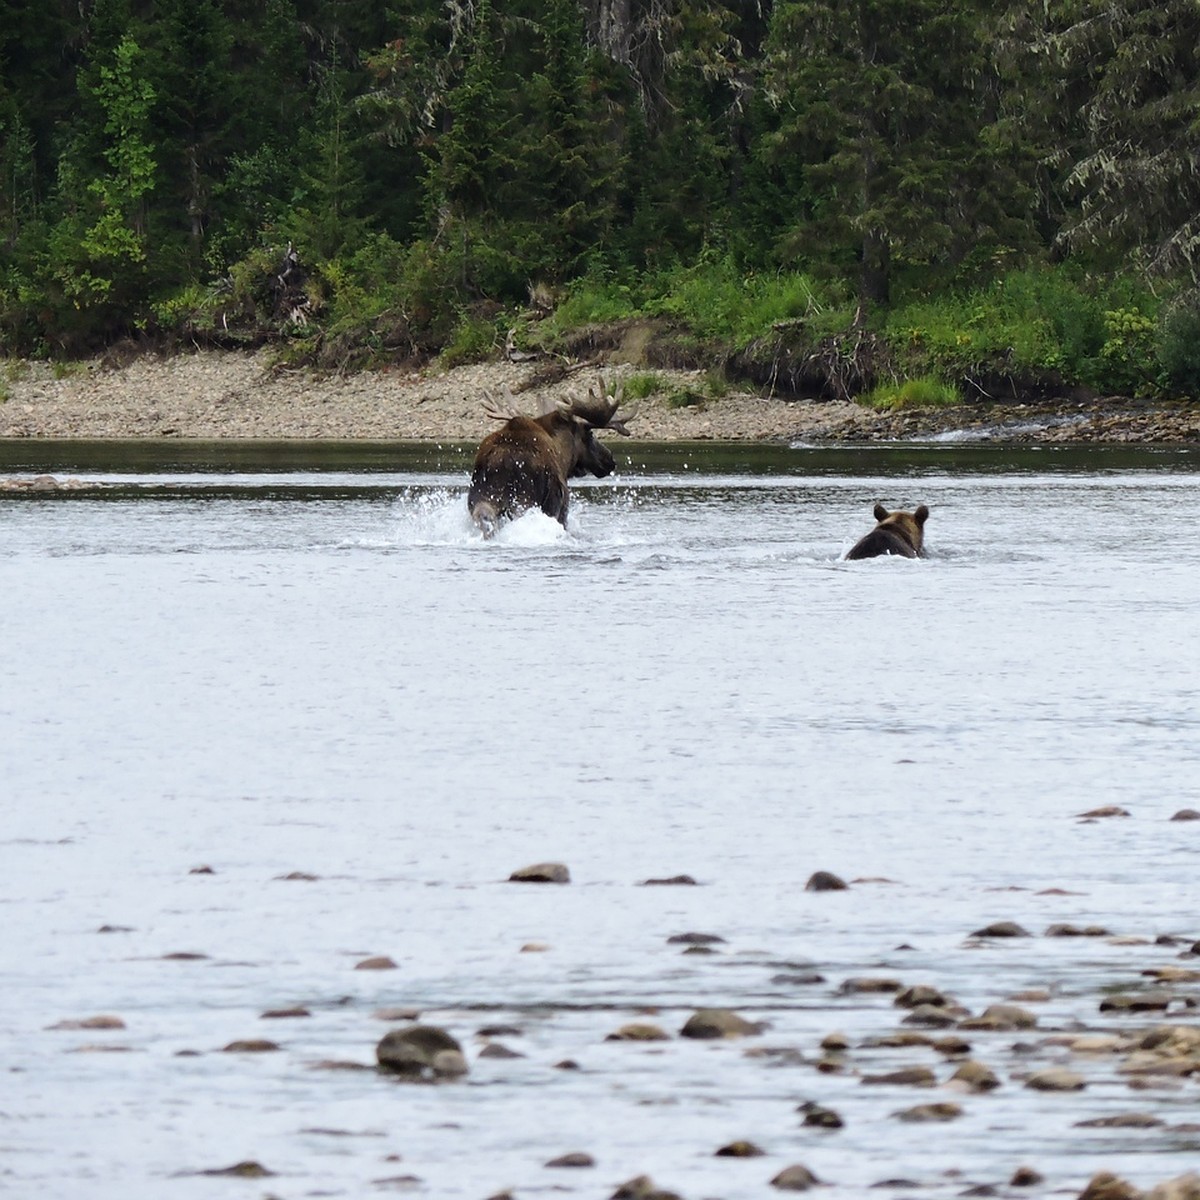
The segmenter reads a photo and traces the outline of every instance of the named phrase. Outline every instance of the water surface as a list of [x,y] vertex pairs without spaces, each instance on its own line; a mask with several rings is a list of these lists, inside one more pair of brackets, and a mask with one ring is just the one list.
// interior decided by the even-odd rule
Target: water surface
[[[634,447],[616,479],[579,486],[567,531],[535,513],[484,544],[465,517],[465,447],[233,447],[5,443],[0,472],[78,475],[81,491],[0,497],[0,760],[4,765],[2,1016],[8,1086],[0,1106],[0,1190],[43,1197],[420,1194],[479,1198],[503,1190],[603,1196],[641,1172],[688,1197],[753,1197],[785,1164],[802,1161],[847,1198],[889,1177],[914,1181],[903,1195],[949,1196],[1032,1163],[1052,1187],[1079,1190],[1093,1171],[1114,1168],[1145,1187],[1197,1163],[1196,1081],[1132,1093],[1111,1060],[1071,1061],[1092,1083],[1079,1095],[1037,1095],[1021,1087],[1021,1073],[1068,1058],[1053,1033],[1189,1021],[1197,984],[1181,984],[1170,1017],[1100,1017],[1101,989],[1169,964],[1197,937],[1197,824],[1168,820],[1200,802],[1200,702],[1194,628],[1200,564],[1200,456],[1169,449]],[[919,1063],[946,1081],[954,1067],[928,1048],[862,1050],[861,1039],[901,1027],[889,996],[842,993],[842,981],[867,974],[937,985],[974,1012],[1021,989],[1049,987],[1036,1031],[970,1037],[1005,1085],[985,1097],[860,1084],[861,1075]],[[397,1005],[455,1033],[472,1063],[466,1082],[414,1088],[364,1073],[313,1069],[325,1059],[368,1063]],[[841,562],[876,503],[931,506],[926,561]],[[695,1008],[714,1004],[771,1023],[764,1036],[742,1042],[627,1044],[603,1040],[624,1022],[651,1019],[673,1034]],[[1136,1108],[1167,1122],[1150,1131],[1077,1130],[1076,1120]],[[898,1123],[896,1110],[949,1097],[966,1111],[948,1127]],[[570,886],[507,884],[511,870],[544,859],[569,864]],[[1098,923],[1142,941],[1040,937],[1052,922]],[[855,1045],[841,1074],[818,1071],[821,1037],[841,1028]],[[797,1104],[832,1104],[847,1120],[835,1134],[802,1126]],[[252,1158],[278,1174],[259,1183],[193,1174]],[[523,1059],[479,1059],[480,1028],[497,1023]],[[1035,937],[983,943],[967,935],[995,919],[1018,920]],[[667,938],[691,930],[722,936],[713,955],[685,954]],[[119,1014],[124,1031],[48,1030],[59,1020]],[[547,1170],[545,1161],[574,1149],[595,1155],[593,1170]],[[803,890],[819,868],[857,882],[839,894]],[[716,1147],[750,1137],[768,1157],[718,1160]],[[272,1038],[276,1053],[222,1053],[243,1038]],[[640,887],[641,880],[684,872],[698,887]],[[1076,814],[1109,804],[1131,816],[1082,824]],[[311,1017],[266,1021],[262,1012],[296,1004]],[[390,955],[395,971],[355,970],[370,955]]]

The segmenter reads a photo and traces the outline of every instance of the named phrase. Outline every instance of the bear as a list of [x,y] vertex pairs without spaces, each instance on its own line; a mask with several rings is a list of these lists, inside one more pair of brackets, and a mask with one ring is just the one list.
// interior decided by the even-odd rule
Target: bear
[[890,512],[881,504],[876,503],[873,513],[878,524],[846,553],[846,560],[854,560],[884,555],[894,555],[910,558],[923,557],[923,528],[929,514],[928,506],[921,505],[914,512],[896,511]]

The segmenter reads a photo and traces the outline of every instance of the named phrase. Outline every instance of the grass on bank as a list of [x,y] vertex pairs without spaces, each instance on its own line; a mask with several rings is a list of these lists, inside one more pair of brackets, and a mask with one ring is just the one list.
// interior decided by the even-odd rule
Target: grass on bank
[[923,376],[898,382],[880,383],[858,398],[863,405],[880,410],[891,411],[915,408],[949,407],[961,402],[961,394],[956,388],[935,376]]

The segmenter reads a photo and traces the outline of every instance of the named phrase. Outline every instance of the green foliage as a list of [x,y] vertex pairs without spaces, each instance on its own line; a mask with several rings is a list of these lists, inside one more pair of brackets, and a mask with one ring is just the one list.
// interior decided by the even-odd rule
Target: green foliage
[[295,244],[306,261],[321,263],[333,259],[344,250],[363,244],[370,222],[358,213],[357,203],[363,189],[363,173],[359,158],[362,139],[344,90],[344,81],[334,63],[322,70],[313,125],[307,137],[302,140],[302,160],[307,164],[301,171],[295,204],[281,216],[279,224],[282,235]]
[[962,397],[955,388],[936,376],[923,376],[896,383],[887,383],[878,385],[858,398],[859,402],[869,407],[884,410],[896,410],[916,408],[947,407],[959,403]]
[[214,298],[211,290],[197,284],[188,284],[176,291],[160,298],[151,303],[149,310],[152,327],[164,330],[177,330],[191,324],[207,324],[206,317]]
[[1100,353],[1103,366],[1103,379],[1107,388],[1126,395],[1142,396],[1151,394],[1155,389],[1157,373],[1155,320],[1134,308],[1121,308],[1105,311],[1104,318],[1106,337]]
[[1169,390],[1196,399],[1200,399],[1200,295],[1193,292],[1178,298],[1165,308],[1161,316],[1158,334],[1158,359],[1162,367],[1164,386]]
[[946,376],[999,372],[1015,378],[1054,372],[1065,380],[1085,383],[1112,392],[1122,392],[1145,380],[1154,360],[1151,321],[1149,335],[1114,326],[1111,313],[1119,295],[1131,289],[1086,280],[1067,268],[1011,271],[991,284],[966,293],[946,293],[897,305],[886,316],[882,331],[899,359],[918,371],[929,369]]
[[440,365],[447,368],[484,361],[492,357],[503,343],[503,339],[495,321],[464,313],[453,330],[449,340],[439,356]]
[[614,322],[642,315],[642,305],[645,298],[644,289],[617,277],[609,272],[601,270],[589,274],[571,284],[565,296],[545,323],[547,332],[552,337],[569,330],[596,323]]
[[772,9],[765,59],[766,93],[778,116],[774,129],[762,141],[759,153],[776,163],[798,156],[805,162],[809,204],[798,225],[783,238],[795,251],[820,247],[824,253],[847,248],[857,252],[860,300],[865,304],[888,303],[893,260],[934,261],[991,237],[1005,214],[999,202],[1020,178],[1012,160],[1002,162],[995,139],[986,135],[994,109],[989,92],[993,78],[983,19],[989,6],[967,3],[948,5],[937,0],[879,0],[867,5],[845,5],[833,0],[779,0]]
[[630,400],[641,400],[663,391],[667,385],[662,376],[652,372],[637,372],[627,377],[623,382],[624,395]]
[[666,397],[666,403],[668,407],[673,409],[682,408],[692,408],[703,409],[707,398],[703,392],[698,389],[690,387],[679,387],[669,391]]
[[[1152,273],[1189,275],[1192,283],[1200,282],[1200,176],[1196,168],[1200,139],[1200,9],[1194,0],[1078,0],[1074,4],[1040,6],[1045,21],[1031,41],[1040,52],[1041,78],[1023,83],[1026,89],[1051,99],[1045,108],[1073,113],[1077,124],[1068,131],[1058,130],[1047,160],[1065,162],[1065,188],[1073,201],[1058,236],[1062,244],[1076,250],[1089,249],[1108,260],[1129,253]],[[1075,140],[1063,156],[1064,132]]]
[[724,378],[716,372],[706,372],[697,382],[682,384],[670,389],[666,396],[666,402],[669,408],[692,407],[702,409],[706,407],[708,403],[719,400],[727,394],[728,388]]
[[766,273],[743,273],[728,255],[713,261],[704,260],[693,268],[680,268],[664,273],[658,281],[659,296],[646,305],[646,311],[678,319],[698,337],[740,347],[768,332],[777,323],[807,317],[818,317],[827,308],[810,276],[794,272]]
[[[346,362],[421,355],[479,356],[498,341],[489,313],[518,310],[539,286],[564,299],[537,340],[594,322],[657,318],[685,360],[766,342],[839,350],[862,298],[869,324],[911,377],[1038,373],[1107,390],[1197,389],[1195,304],[1158,309],[1137,272],[1152,268],[1176,273],[1158,292],[1169,296],[1199,262],[1200,10],[1191,0],[1073,0],[1067,5],[1013,6],[917,0],[642,3],[601,10],[577,0],[387,0],[95,0],[39,6],[0,0],[0,337],[27,353],[83,353],[136,329],[166,335],[250,327]],[[308,328],[276,320],[271,282],[288,239],[308,272]],[[1138,312],[1136,329],[1109,314]],[[1067,262],[1046,266],[1052,246]]]

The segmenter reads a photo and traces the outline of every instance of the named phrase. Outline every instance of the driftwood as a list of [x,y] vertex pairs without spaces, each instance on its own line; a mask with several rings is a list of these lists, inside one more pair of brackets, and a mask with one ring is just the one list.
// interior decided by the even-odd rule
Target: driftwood
[[293,244],[289,242],[277,272],[270,282],[271,291],[274,297],[274,315],[276,320],[286,321],[299,327],[306,327],[308,323],[308,312],[311,307],[311,301],[305,286],[309,277]]

